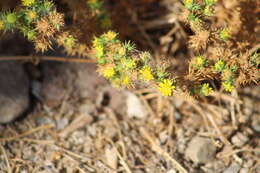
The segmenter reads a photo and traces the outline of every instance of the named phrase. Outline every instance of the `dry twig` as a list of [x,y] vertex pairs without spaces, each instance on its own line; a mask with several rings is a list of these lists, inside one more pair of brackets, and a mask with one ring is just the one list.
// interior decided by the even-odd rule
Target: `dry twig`
[[182,167],[180,163],[179,163],[174,159],[165,151],[159,146],[157,145],[153,139],[144,128],[140,127],[142,128],[139,129],[141,133],[146,140],[148,140],[152,147],[151,147],[153,150],[161,155],[171,162],[175,169],[177,169],[179,172],[184,173],[188,173],[188,171],[183,167]]

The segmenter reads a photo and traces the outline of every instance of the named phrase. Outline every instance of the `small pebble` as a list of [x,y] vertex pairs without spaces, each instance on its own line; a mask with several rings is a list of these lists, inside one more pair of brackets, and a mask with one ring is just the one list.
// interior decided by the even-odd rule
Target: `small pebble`
[[176,170],[172,169],[168,171],[166,172],[168,173],[176,173]]
[[65,128],[69,123],[69,122],[68,118],[64,118],[57,120],[56,125],[57,123],[57,130],[61,130]]
[[185,152],[185,156],[190,159],[196,164],[202,163],[203,164],[214,160],[216,151],[216,147],[215,146],[211,141],[211,140],[206,138],[200,137],[197,136],[192,139],[188,145],[188,146]]
[[237,163],[233,163],[222,173],[238,173],[241,168],[240,165],[237,164]]
[[260,115],[255,115],[257,116],[253,116],[251,125],[254,131],[255,130],[256,132],[260,132]]
[[232,143],[236,146],[241,147],[242,146],[249,140],[247,136],[246,136],[242,133],[239,132],[231,138]]
[[128,92],[127,93],[127,98],[126,102],[127,108],[127,115],[131,118],[136,118],[143,119],[147,117],[148,116],[148,112],[142,102],[135,94]]
[[46,116],[39,116],[37,117],[36,118],[36,124],[39,126],[49,124],[53,124],[53,120],[50,118]]

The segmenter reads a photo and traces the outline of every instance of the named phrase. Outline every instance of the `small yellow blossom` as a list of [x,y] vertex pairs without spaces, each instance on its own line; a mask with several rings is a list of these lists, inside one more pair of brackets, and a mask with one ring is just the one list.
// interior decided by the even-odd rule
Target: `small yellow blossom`
[[109,40],[109,41],[113,40],[117,37],[117,33],[116,33],[112,31],[108,31],[108,32],[103,35],[103,36]]
[[220,38],[225,41],[226,41],[231,38],[231,32],[229,28],[225,28],[221,30],[219,34]]
[[94,38],[92,41],[92,44],[94,48],[100,45],[100,43],[99,38],[95,37]]
[[227,81],[223,81],[225,82],[222,82],[222,86],[223,86],[225,91],[230,92],[232,92],[235,87],[232,82]]
[[126,49],[124,47],[120,47],[118,51],[118,54],[121,56],[125,56],[126,54]]
[[130,80],[129,76],[124,76],[121,82],[123,86],[129,86],[130,84]]
[[194,61],[193,66],[198,69],[202,69],[203,67],[207,66],[208,63],[206,58],[202,56],[199,56],[195,57],[193,61]]
[[0,21],[0,30],[3,30],[4,28],[4,23],[1,19]]
[[30,20],[34,20],[37,16],[37,13],[33,11],[31,11],[31,10],[27,12],[27,15]]
[[208,96],[211,92],[212,94],[213,89],[210,87],[208,83],[204,83],[201,87],[200,89],[200,93],[205,96]]
[[107,67],[102,68],[101,73],[102,71],[103,76],[108,79],[113,77],[115,75],[115,71],[114,67],[110,66],[105,66]]
[[25,6],[30,6],[35,3],[35,0],[22,0],[22,4]]
[[175,88],[174,84],[173,86],[173,81],[169,79],[164,79],[166,80],[162,80],[164,81],[159,83],[159,87],[158,89],[160,93],[164,96],[171,96],[172,94],[172,92]]
[[151,68],[148,66],[144,66],[146,67],[142,67],[144,68],[140,70],[140,72],[141,76],[144,80],[149,81],[153,79],[154,79],[154,77],[152,73]]

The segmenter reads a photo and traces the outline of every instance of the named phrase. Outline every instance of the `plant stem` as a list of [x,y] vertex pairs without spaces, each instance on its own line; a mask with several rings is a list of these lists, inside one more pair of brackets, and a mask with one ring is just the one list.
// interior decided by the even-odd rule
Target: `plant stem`
[[28,60],[35,61],[54,61],[67,62],[84,63],[94,63],[97,61],[93,59],[89,59],[73,58],[65,57],[49,56],[0,56],[0,61],[16,61],[14,60],[21,61],[26,61],[24,60],[30,61]]

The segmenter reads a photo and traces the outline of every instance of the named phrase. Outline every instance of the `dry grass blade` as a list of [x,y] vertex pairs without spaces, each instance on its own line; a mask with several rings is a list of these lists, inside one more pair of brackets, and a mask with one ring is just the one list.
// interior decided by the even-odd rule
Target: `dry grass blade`
[[17,140],[20,138],[30,135],[36,132],[41,130],[53,128],[53,125],[51,124],[46,124],[48,125],[44,125],[33,129],[25,132],[21,134],[11,137],[5,138],[0,138],[0,142],[8,141]]
[[105,139],[109,141],[114,148],[116,152],[118,157],[120,160],[122,165],[127,173],[132,173],[132,172],[127,163],[124,159],[123,157],[118,150],[115,145],[113,141],[109,139]]
[[177,170],[182,173],[188,173],[188,171],[183,167],[182,167],[180,163],[179,163],[168,154],[170,153],[168,153],[161,148],[161,147],[157,145],[153,139],[144,128],[140,128],[140,131],[143,136],[146,140],[148,140],[152,147],[151,148],[156,152],[164,157],[168,160],[171,161],[171,162],[175,168]]
[[4,156],[4,158],[6,162],[7,169],[8,173],[12,173],[12,172],[8,158],[8,157],[4,148],[1,144],[0,147]]

